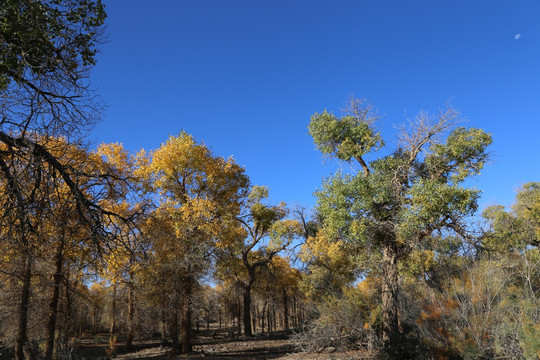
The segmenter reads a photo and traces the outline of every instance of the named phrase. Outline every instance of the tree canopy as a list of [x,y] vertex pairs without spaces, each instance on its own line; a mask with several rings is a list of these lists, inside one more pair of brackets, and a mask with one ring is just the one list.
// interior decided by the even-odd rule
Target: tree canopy
[[331,239],[348,241],[356,245],[361,252],[367,252],[374,261],[370,270],[380,270],[376,264],[380,262],[382,269],[382,310],[384,339],[390,351],[396,354],[403,351],[404,335],[399,326],[399,264],[420,244],[436,234],[451,232],[467,238],[465,219],[476,211],[480,190],[463,187],[463,182],[470,176],[479,174],[488,156],[487,149],[492,140],[490,135],[479,129],[456,127],[452,129],[458,119],[458,114],[452,107],[442,111],[436,119],[422,112],[401,133],[400,146],[389,154],[368,162],[363,158],[382,143],[381,136],[374,128],[374,116],[366,116],[372,109],[365,101],[354,101],[351,110],[357,115],[337,117],[326,112],[312,116],[309,129],[317,147],[329,155],[345,161],[357,159],[364,171],[352,174],[338,173],[328,178],[316,193],[318,200],[317,210],[323,219],[323,225]]

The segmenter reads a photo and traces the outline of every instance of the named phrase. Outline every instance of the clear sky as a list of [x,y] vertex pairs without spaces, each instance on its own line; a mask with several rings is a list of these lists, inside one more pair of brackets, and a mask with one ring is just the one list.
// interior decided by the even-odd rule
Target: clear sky
[[108,105],[102,121],[91,135],[94,142],[121,142],[131,151],[153,149],[183,129],[208,145],[218,154],[226,157],[231,155],[245,168],[253,183],[270,186],[272,200],[313,207],[313,193],[324,177],[335,171],[336,162],[326,161],[315,149],[307,130],[310,116],[326,109],[337,114],[351,95],[370,99],[384,117],[380,128],[390,150],[395,143],[397,127],[422,109],[435,113],[449,101],[462,112],[469,126],[482,128],[493,134],[492,163],[470,184],[484,191],[480,207],[496,204],[510,205],[520,184],[540,179],[540,1],[402,0],[243,0],[104,0],[106,5],[108,42],[104,45],[92,75],[92,84]]

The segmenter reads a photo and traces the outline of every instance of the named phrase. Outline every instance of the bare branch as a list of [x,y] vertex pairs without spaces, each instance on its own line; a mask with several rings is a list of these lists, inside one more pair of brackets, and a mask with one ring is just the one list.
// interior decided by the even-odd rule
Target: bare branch
[[355,117],[359,121],[367,124],[373,126],[381,117],[377,112],[372,103],[368,100],[364,98],[357,98],[353,96],[350,96],[345,107],[340,110],[346,115]]
[[414,119],[408,119],[408,126],[397,127],[400,131],[399,142],[410,153],[409,164],[413,162],[421,152],[426,151],[425,146],[429,146],[437,141],[444,132],[455,125],[459,122],[460,113],[452,107],[448,106],[445,111],[440,110],[439,115],[436,119],[428,114],[426,111],[422,111],[417,114]]

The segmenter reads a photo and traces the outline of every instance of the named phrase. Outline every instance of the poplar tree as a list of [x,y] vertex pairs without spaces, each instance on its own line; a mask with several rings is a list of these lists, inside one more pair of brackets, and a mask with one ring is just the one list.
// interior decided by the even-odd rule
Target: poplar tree
[[472,240],[466,229],[465,219],[476,211],[480,191],[466,186],[465,181],[472,176],[479,174],[488,157],[487,148],[492,142],[491,136],[482,130],[455,126],[460,118],[458,112],[449,107],[434,117],[424,112],[419,113],[401,132],[399,145],[389,154],[374,158],[373,153],[384,146],[383,138],[375,127],[379,117],[367,101],[352,99],[349,111],[343,116],[336,116],[326,111],[314,114],[308,128],[317,148],[324,154],[350,164],[358,163],[358,171],[351,173],[339,172],[327,178],[317,193],[317,211],[321,214],[326,234],[335,241],[344,241],[354,244],[374,265],[366,271],[380,271],[382,282],[382,333],[386,351],[394,358],[406,357],[405,335],[400,324],[400,279],[399,266],[413,250],[437,233],[453,233]]
[[[140,172],[147,180],[148,191],[155,191],[158,207],[154,216],[154,228],[158,223],[162,230],[167,232],[166,236],[152,237],[154,256],[164,268],[172,268],[173,280],[177,288],[171,290],[181,295],[180,299],[182,351],[187,353],[192,351],[192,333],[193,297],[200,275],[207,271],[209,264],[209,254],[219,241],[223,240],[222,233],[226,232],[234,216],[240,213],[241,204],[247,195],[249,180],[244,171],[232,158],[227,159],[213,154],[207,146],[198,142],[189,134],[182,132],[178,136],[169,138],[167,142],[148,156],[141,154],[142,165]],[[173,333],[173,343],[177,338]]]

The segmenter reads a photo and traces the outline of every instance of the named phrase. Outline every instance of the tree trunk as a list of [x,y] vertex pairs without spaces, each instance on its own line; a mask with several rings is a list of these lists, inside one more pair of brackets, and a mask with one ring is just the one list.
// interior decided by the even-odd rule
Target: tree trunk
[[267,331],[270,333],[272,330],[271,316],[270,305],[268,305],[267,310]]
[[127,352],[131,352],[132,348],[133,336],[133,329],[134,307],[134,300],[133,277],[133,272],[130,272],[130,279],[128,285],[128,301],[127,324],[126,348]]
[[252,332],[255,333],[257,332],[257,323],[256,310],[254,306],[251,310],[251,318],[252,328]]
[[265,323],[266,315],[267,299],[265,295],[265,300],[263,306],[261,320],[261,329],[264,334],[265,331]]
[[382,268],[383,272],[382,291],[382,324],[383,338],[385,349],[392,355],[398,355],[397,351],[401,345],[402,339],[401,333],[399,327],[398,308],[399,282],[399,273],[397,261],[397,248],[395,243],[390,242],[385,244],[383,251]]
[[288,303],[288,297],[286,289],[283,286],[283,301],[284,311],[283,315],[284,317],[283,324],[284,322],[284,330],[288,331],[289,329],[289,322]]
[[24,254],[23,259],[23,263],[22,286],[19,307],[19,318],[15,349],[15,360],[25,360],[24,351],[24,346],[27,341],[28,310],[29,306],[31,278],[32,270],[31,258],[29,254]]
[[178,351],[179,350],[178,337],[178,315],[177,304],[178,303],[174,302],[172,311],[171,328],[170,333],[172,341],[172,347],[174,352]]
[[293,328],[298,328],[299,326],[298,316],[297,303],[297,297],[295,293],[293,296],[293,304],[292,308],[293,314]]
[[165,346],[167,342],[166,337],[167,322],[166,313],[166,311],[164,305],[161,309],[160,314],[160,318],[161,342],[161,346]]
[[113,340],[115,334],[116,328],[116,310],[117,284],[115,280],[113,283],[113,289],[111,307],[110,322],[110,326],[109,330],[110,334],[110,339]]
[[242,335],[241,334],[241,323],[242,319],[241,312],[241,302],[240,297],[238,294],[237,303],[237,326],[238,336]]
[[[73,317],[72,310],[72,300],[70,292],[70,278],[69,267],[64,268],[64,295],[65,301],[64,308],[64,312],[62,324],[63,328],[62,345],[64,348],[68,346],[69,339],[74,335],[74,324],[70,321]],[[74,282],[73,287],[76,288],[76,282]]]
[[47,326],[47,338],[44,356],[44,360],[52,360],[54,349],[56,325],[57,319],[60,288],[62,279],[63,257],[64,240],[62,238],[58,245],[58,246],[55,258],[55,272],[53,276],[53,292],[49,308],[49,314]]
[[96,304],[95,303],[92,307],[93,311],[92,309],[92,334],[93,336],[97,335],[97,322],[98,308]]
[[182,351],[184,353],[192,353],[192,308],[191,304],[193,292],[193,281],[190,274],[188,269],[188,275],[185,276],[184,281],[184,292],[181,304],[181,309],[182,313],[181,324]]
[[244,290],[243,297],[243,304],[244,308],[243,311],[244,333],[245,336],[252,336],[251,317],[251,289],[248,285]]

